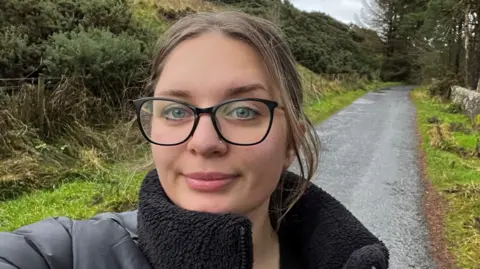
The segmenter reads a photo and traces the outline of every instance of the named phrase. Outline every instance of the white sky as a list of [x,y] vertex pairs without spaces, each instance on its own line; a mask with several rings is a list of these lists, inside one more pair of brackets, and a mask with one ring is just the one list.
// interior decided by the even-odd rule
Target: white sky
[[309,11],[319,11],[323,12],[340,21],[346,23],[355,23],[355,14],[359,14],[363,6],[362,0],[291,0],[290,2],[296,7],[302,10]]

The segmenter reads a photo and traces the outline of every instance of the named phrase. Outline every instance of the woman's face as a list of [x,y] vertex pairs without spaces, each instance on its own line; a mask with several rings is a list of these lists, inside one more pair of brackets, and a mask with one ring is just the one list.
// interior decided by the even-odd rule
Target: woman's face
[[[283,169],[288,168],[292,162],[294,155],[292,150],[287,149],[287,126],[283,110],[276,108],[274,112],[274,119],[269,134],[263,142],[250,146],[237,146],[221,141],[208,114],[201,115],[194,134],[184,143],[174,146],[160,146],[152,144],[153,157],[161,183],[170,199],[177,205],[188,210],[203,211],[215,213],[233,213],[245,215],[253,214],[260,208],[268,208],[269,199],[277,184]],[[275,91],[272,87],[261,58],[249,45],[217,33],[207,33],[185,41],[174,49],[166,60],[162,74],[156,86],[155,97],[174,98],[201,108],[209,107],[233,98],[259,98],[277,101]],[[236,117],[248,116],[249,112],[241,109],[234,112]],[[259,86],[233,92],[232,89],[254,84]],[[159,127],[152,122],[152,134],[165,132],[154,130]],[[232,127],[226,124],[219,127],[227,133]],[[176,111],[172,117],[183,117],[185,113]]]

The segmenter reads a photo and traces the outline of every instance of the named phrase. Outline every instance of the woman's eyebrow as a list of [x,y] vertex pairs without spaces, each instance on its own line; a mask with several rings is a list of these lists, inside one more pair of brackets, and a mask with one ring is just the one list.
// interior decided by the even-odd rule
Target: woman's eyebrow
[[[267,89],[263,84],[259,83],[251,83],[253,84],[248,84],[241,86],[231,88],[227,89],[226,93],[225,94],[226,97],[232,97],[252,92],[258,90],[262,90],[267,91]],[[173,97],[185,99],[191,98],[192,96],[190,92],[190,91],[178,89],[167,89],[169,90],[164,90],[156,92],[156,95],[168,96]]]
[[[241,86],[230,88],[226,90],[225,96],[229,97],[243,94],[258,90],[262,90],[267,91],[267,87],[260,83],[251,83],[253,84],[249,84]],[[169,89],[167,90],[157,91],[155,95],[165,95],[175,97],[184,98],[188,98],[192,96],[190,92],[190,91],[178,89]]]
[[184,98],[186,98],[184,99],[191,97],[191,95],[188,91],[177,89],[168,89],[170,90],[166,90],[158,91],[154,94],[156,95],[167,96],[171,97]]
[[228,89],[225,95],[228,97],[231,97],[241,95],[243,94],[253,92],[251,91],[262,90],[267,91],[267,89],[263,84],[259,83],[251,83],[253,84],[249,84],[241,86]]

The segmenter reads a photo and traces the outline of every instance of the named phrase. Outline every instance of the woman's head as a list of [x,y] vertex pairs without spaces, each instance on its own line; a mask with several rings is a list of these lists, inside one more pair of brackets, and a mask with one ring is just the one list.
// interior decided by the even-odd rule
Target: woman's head
[[[218,213],[233,213],[252,216],[268,210],[273,190],[282,187],[281,175],[292,163],[296,157],[302,165],[302,174],[307,180],[299,182],[289,198],[290,204],[277,206],[288,207],[300,196],[315,171],[317,162],[318,142],[316,135],[302,110],[302,85],[293,57],[279,30],[267,21],[238,12],[197,13],[184,18],[171,27],[164,37],[153,63],[150,84],[154,97],[168,99],[149,102],[154,116],[146,131],[152,142],[176,144],[171,146],[152,144],[154,162],[163,187],[171,200],[185,209]],[[199,114],[196,122],[194,115],[195,108],[208,108],[235,98],[255,98],[267,101],[244,100],[223,105],[216,110],[215,125],[209,114]],[[215,176],[226,177],[224,181],[213,181]]]

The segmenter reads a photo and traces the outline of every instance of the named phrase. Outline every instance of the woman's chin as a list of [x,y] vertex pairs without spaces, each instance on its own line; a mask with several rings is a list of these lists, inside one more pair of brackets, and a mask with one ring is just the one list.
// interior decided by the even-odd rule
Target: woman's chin
[[205,198],[190,199],[184,203],[183,203],[182,207],[187,210],[219,214],[231,213],[235,211],[233,206],[229,202],[224,199],[217,199],[205,197]]
[[186,209],[188,210],[202,212],[217,214],[222,214],[231,213],[232,211],[231,209],[223,207],[219,207],[218,205],[213,205],[206,204],[202,205],[193,205]]

